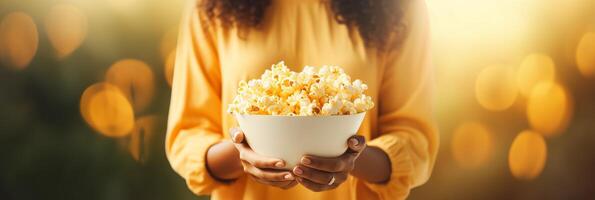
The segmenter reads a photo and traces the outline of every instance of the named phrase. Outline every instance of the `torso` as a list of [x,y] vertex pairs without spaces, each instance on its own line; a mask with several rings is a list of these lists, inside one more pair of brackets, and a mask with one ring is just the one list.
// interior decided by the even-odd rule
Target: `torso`
[[[228,128],[238,126],[232,116],[226,113],[227,106],[233,98],[239,81],[257,78],[273,64],[283,60],[292,70],[299,71],[306,65],[313,66],[334,65],[341,66],[354,80],[359,79],[366,83],[370,88],[367,92],[373,99],[377,99],[382,77],[382,55],[372,48],[367,48],[356,30],[338,23],[324,1],[312,0],[295,1],[291,0],[274,0],[268,8],[262,26],[248,30],[243,35],[239,35],[237,29],[221,30],[214,31],[218,56],[221,69],[221,83],[223,123],[223,128],[226,138]],[[335,190],[318,193],[310,192],[301,186],[297,186],[289,190],[283,190],[264,186],[248,179],[243,178],[229,188],[216,191],[212,198],[240,197],[241,194],[246,199],[264,199],[285,196],[289,199],[307,199],[323,197],[333,199],[352,199],[355,195],[351,188],[355,188],[346,183]],[[365,120],[358,133],[370,139],[376,128],[377,108],[368,112]],[[243,194],[236,193],[245,190]]]

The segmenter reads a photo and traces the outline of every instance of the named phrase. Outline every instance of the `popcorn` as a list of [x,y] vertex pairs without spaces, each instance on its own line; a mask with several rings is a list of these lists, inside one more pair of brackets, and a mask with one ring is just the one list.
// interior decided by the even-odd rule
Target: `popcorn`
[[363,94],[369,88],[360,80],[356,80],[352,82],[350,77],[345,73],[343,69],[337,66],[324,66],[317,70],[313,67],[309,66],[304,67],[301,72],[293,72],[282,62],[272,65],[271,69],[264,72],[259,79],[255,79],[248,81],[239,81],[237,94],[228,108],[228,113],[243,114],[274,115],[289,116],[314,116],[347,115],[355,114],[367,111],[373,108],[374,104],[370,96]]

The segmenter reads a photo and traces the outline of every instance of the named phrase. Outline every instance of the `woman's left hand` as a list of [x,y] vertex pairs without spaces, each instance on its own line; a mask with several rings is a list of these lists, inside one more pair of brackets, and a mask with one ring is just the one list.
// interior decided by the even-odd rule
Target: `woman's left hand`
[[338,157],[334,158],[317,157],[308,155],[302,157],[300,164],[293,169],[293,173],[297,176],[296,178],[298,182],[307,188],[313,191],[318,192],[333,189],[337,187],[346,180],[350,172],[354,169],[355,161],[366,146],[364,136],[354,135],[348,139],[348,149],[344,154]]

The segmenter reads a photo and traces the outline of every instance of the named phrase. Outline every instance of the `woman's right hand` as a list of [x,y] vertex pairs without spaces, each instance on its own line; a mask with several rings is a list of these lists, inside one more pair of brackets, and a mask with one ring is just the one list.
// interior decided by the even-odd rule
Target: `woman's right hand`
[[297,183],[292,173],[288,170],[282,169],[285,165],[284,161],[279,159],[267,157],[258,154],[251,149],[245,140],[244,133],[238,128],[233,128],[230,130],[232,141],[239,152],[239,156],[245,173],[249,174],[254,180],[260,183],[284,189],[288,189],[296,185]]

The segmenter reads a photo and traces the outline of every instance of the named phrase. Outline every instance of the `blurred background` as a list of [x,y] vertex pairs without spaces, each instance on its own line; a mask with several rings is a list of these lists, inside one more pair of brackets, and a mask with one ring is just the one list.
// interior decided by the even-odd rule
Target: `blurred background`
[[[183,0],[0,0],[0,163],[0,199],[205,199],[209,197],[197,197],[187,190],[184,181],[171,170],[164,153],[164,139],[178,21],[184,4]],[[436,79],[436,117],[441,133],[441,144],[434,172],[428,183],[412,191],[410,199],[595,199],[595,43],[595,0],[474,0],[427,0],[432,26],[432,37]]]

